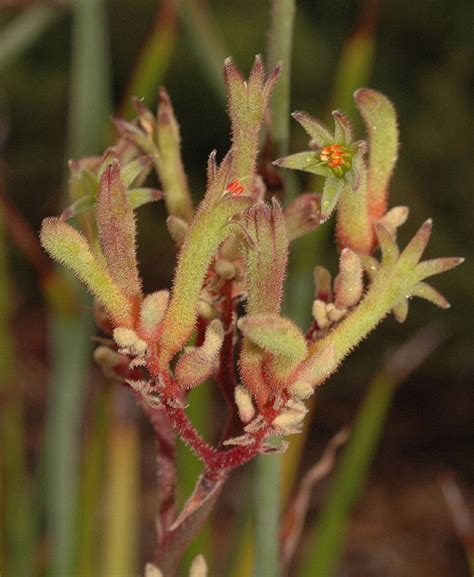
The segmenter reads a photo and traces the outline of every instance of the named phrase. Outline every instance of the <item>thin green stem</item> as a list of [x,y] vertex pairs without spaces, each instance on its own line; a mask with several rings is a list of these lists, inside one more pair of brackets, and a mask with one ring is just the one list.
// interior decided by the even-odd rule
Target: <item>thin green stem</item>
[[344,549],[350,513],[364,487],[380,438],[385,421],[396,389],[412,372],[418,368],[440,343],[442,336],[438,330],[432,327],[425,327],[390,356],[384,367],[373,379],[357,416],[350,441],[345,449],[334,478],[324,509],[309,539],[309,546],[302,560],[297,577],[329,577],[333,575]]
[[10,324],[12,296],[10,291],[5,238],[3,227],[3,216],[0,207],[0,384],[0,391],[4,404],[2,418],[0,422],[0,440],[2,448],[2,460],[0,464],[2,476],[1,491],[1,499],[4,503],[4,520],[0,529],[5,537],[0,556],[0,565],[6,574],[24,577],[31,575],[34,543],[34,525],[31,494],[29,486],[30,479],[27,474],[25,436],[22,396],[15,383],[14,339]]
[[272,136],[274,153],[281,157],[288,154],[289,131],[290,121],[290,99],[291,65],[294,23],[296,4],[296,0],[273,0],[272,5],[272,10],[268,52],[268,66],[271,71],[279,61],[283,63],[279,79],[273,91],[271,110],[272,114]]
[[365,0],[362,4],[357,23],[343,46],[337,67],[332,91],[331,106],[342,110],[351,117],[356,117],[353,94],[356,89],[367,85],[372,75],[375,51],[376,37],[376,28],[378,13],[378,0]]
[[73,159],[100,152],[106,137],[107,120],[110,113],[111,95],[111,84],[108,39],[104,0],[74,0],[72,4],[74,23],[73,29],[70,97],[69,118],[68,153]]
[[[50,383],[50,400],[47,421],[46,442],[47,510],[51,547],[51,577],[61,577],[74,574],[74,556],[75,552],[78,505],[80,441],[79,431],[85,387],[90,359],[90,336],[92,329],[91,315],[85,313],[86,307],[85,302],[82,307],[84,312],[68,315],[53,307],[50,325],[50,340],[52,364]],[[104,3],[100,0],[75,0],[72,5],[74,22],[72,45],[72,60],[69,117],[68,154],[74,158],[97,153],[101,150],[105,136],[105,128],[110,108],[110,82],[105,12]],[[78,297],[84,294],[76,288]]]
[[77,558],[77,577],[97,577],[101,558],[101,553],[97,545],[102,529],[101,521],[103,516],[101,506],[105,473],[103,465],[107,454],[107,435],[110,425],[111,404],[110,399],[112,391],[106,387],[98,388],[93,415],[90,424],[90,429],[85,436],[85,443],[82,470],[80,505],[77,536],[78,549]]
[[255,468],[255,487],[254,491],[255,501],[255,556],[253,573],[254,577],[260,577],[264,575],[270,577],[278,577],[280,573],[279,552],[279,533],[281,488],[281,471],[282,461],[280,455],[257,456]]
[[[256,463],[255,500],[255,549],[254,576],[278,577],[280,573],[278,533],[279,534],[281,491],[281,475],[282,459],[280,455],[257,456]],[[278,62],[282,62],[282,72],[274,90],[271,107],[272,113],[272,135],[275,152],[279,155],[284,155],[288,152],[290,99],[291,58],[295,7],[295,0],[273,0],[268,52],[268,60],[270,67],[274,67]]]
[[118,111],[118,118],[132,118],[136,113],[133,107],[132,98],[136,97],[144,100],[146,106],[151,106],[157,95],[157,89],[162,83],[171,62],[177,38],[176,31],[176,20],[175,11],[171,0],[167,0],[160,4],[153,27],[146,39],[141,49],[126,91]]
[[335,478],[325,507],[310,541],[311,545],[303,561],[297,577],[330,577],[342,552],[346,537],[348,516],[353,504],[359,496],[375,451],[386,416],[392,400],[394,389],[393,379],[388,374],[380,373],[373,381],[357,418],[350,442],[344,454]]
[[75,544],[79,464],[79,434],[81,410],[83,403],[84,382],[86,378],[90,348],[91,320],[88,316],[84,318],[65,317],[56,313],[50,321],[50,345],[53,361],[51,373],[46,440],[46,481],[49,528],[52,542],[51,576],[58,577],[72,573],[72,567]]
[[20,14],[11,22],[2,29],[0,36],[0,72],[2,72],[14,61],[35,44],[35,43],[55,21],[60,14],[58,10],[45,5],[37,4],[26,10]]
[[194,0],[174,0],[186,30],[195,48],[196,57],[199,61],[204,71],[208,78],[209,83],[216,95],[222,102],[226,103],[226,95],[222,78],[222,64],[229,55],[225,46],[219,35],[218,28],[214,20],[212,13],[206,3],[201,3]]
[[140,466],[139,447],[139,435],[136,417],[136,411],[128,404],[133,401],[127,391],[122,388],[117,388],[113,393],[113,414],[110,425],[107,452],[107,472],[105,486],[105,511],[102,548],[101,570],[100,574],[104,576],[131,576],[137,573],[139,515],[137,504],[139,493],[139,470]]

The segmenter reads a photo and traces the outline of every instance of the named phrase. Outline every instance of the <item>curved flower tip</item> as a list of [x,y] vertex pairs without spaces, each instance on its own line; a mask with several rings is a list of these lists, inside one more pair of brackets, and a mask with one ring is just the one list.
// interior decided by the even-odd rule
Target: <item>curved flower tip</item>
[[115,159],[105,170],[102,176],[96,206],[97,221],[101,245],[112,275],[118,286],[130,297],[137,297],[141,292],[141,282],[138,271],[136,252],[136,227],[134,213],[122,178],[120,164]]
[[219,319],[214,319],[208,326],[205,335],[205,339],[202,347],[191,348],[184,353],[180,358],[175,369],[176,378],[179,385],[186,388],[192,388],[200,384],[210,377],[217,367],[218,361],[218,355],[224,339],[224,331],[222,323]]
[[248,184],[244,184],[245,193],[250,195],[255,174],[256,159],[259,143],[259,133],[271,93],[277,79],[279,71],[279,66],[265,79],[263,60],[260,55],[256,57],[247,82],[243,77],[231,58],[225,60],[224,75],[228,97],[228,108],[232,129],[232,148],[234,155],[230,177],[230,181],[237,179],[246,179]]
[[275,312],[279,310],[282,295],[288,255],[288,242],[283,212],[277,200],[273,198],[271,207],[261,202],[250,207],[242,216],[240,223],[244,232],[245,243],[246,283],[248,292],[247,309],[248,313]]
[[273,314],[261,313],[263,314],[249,315],[241,318],[238,323],[238,327],[242,333],[261,348],[276,356],[286,357],[297,362],[301,361],[306,354],[307,350],[306,340],[298,327],[289,319]]
[[81,233],[59,218],[48,218],[43,221],[40,236],[41,244],[53,259],[69,268],[76,276],[104,306],[116,325],[131,326],[132,322],[131,305],[130,301],[118,286],[112,278],[104,262],[95,258],[87,241]]
[[360,88],[353,95],[358,109],[365,123],[368,136],[370,152],[368,170],[368,204],[372,219],[379,219],[386,212],[389,182],[397,160],[399,144],[399,133],[396,112],[394,106],[386,96],[375,90],[367,88]]

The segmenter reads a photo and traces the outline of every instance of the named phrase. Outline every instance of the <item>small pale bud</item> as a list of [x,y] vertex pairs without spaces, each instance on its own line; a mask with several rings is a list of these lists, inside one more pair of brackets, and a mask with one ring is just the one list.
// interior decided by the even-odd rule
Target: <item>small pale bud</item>
[[402,323],[406,320],[409,310],[409,304],[408,299],[404,298],[393,307],[392,311],[397,322]]
[[142,303],[140,313],[140,329],[146,337],[151,337],[155,333],[164,317],[169,301],[169,293],[166,289],[161,291],[158,291],[146,296]]
[[327,316],[331,322],[337,322],[343,318],[347,313],[347,309],[339,309],[335,307],[332,303],[329,303],[326,307]]
[[347,308],[353,306],[358,303],[362,295],[363,289],[362,275],[363,269],[359,258],[356,253],[348,248],[344,248],[341,253],[340,258],[340,271],[335,280],[335,304],[336,308],[341,309]]
[[323,382],[334,371],[337,366],[336,352],[333,344],[328,344],[315,349],[314,347],[308,358],[303,362],[293,383],[288,386],[288,391],[291,396],[298,399],[305,398],[300,392],[306,392],[310,386],[313,388]]
[[135,331],[127,328],[120,327],[113,330],[113,336],[115,341],[120,348],[120,352],[136,356],[144,356],[146,352],[147,346],[146,342],[139,338]]
[[208,573],[208,569],[207,564],[203,555],[199,553],[199,555],[195,557],[191,565],[190,570],[189,577],[207,577]]
[[382,223],[392,236],[396,235],[396,230],[405,223],[408,217],[409,213],[409,208],[404,206],[398,206],[391,209],[381,218],[376,222]]
[[174,215],[170,215],[166,220],[166,224],[171,237],[178,247],[181,247],[189,230],[189,226],[186,221]]
[[326,328],[330,323],[327,313],[326,307],[326,303],[322,300],[317,299],[313,302],[312,309],[312,315],[318,325],[320,329]]
[[224,331],[222,323],[219,319],[214,319],[209,325],[206,330],[204,343],[201,348],[205,354],[209,357],[215,357],[219,352],[223,342],[224,336]]
[[314,391],[314,387],[310,383],[299,380],[289,385],[288,390],[289,394],[294,398],[303,400],[308,398],[312,395]]
[[317,298],[326,302],[331,301],[332,297],[332,280],[330,272],[324,267],[320,266],[316,266],[313,271],[314,280],[315,286],[315,293]]
[[277,426],[285,429],[288,428],[292,428],[296,427],[301,424],[307,412],[307,409],[302,402],[300,407],[299,405],[295,408],[290,408],[284,411],[274,419],[273,423]]
[[234,265],[230,261],[221,258],[216,260],[214,267],[215,271],[220,277],[224,279],[229,280],[235,277],[236,270]]
[[305,415],[308,411],[306,407],[306,406],[301,400],[289,399],[286,403],[286,407],[291,410],[296,411],[303,412]]
[[200,384],[212,375],[216,368],[218,360],[218,355],[223,342],[224,336],[223,326],[220,320],[214,319],[207,328],[204,342],[201,347],[191,348],[182,355],[177,364],[175,370],[176,379],[179,385],[186,388],[192,388]]
[[93,357],[94,361],[100,366],[106,368],[112,368],[122,363],[125,358],[124,356],[106,346],[99,346],[94,350]]
[[121,378],[116,370],[122,368],[126,369],[128,365],[128,358],[113,350],[105,346],[99,346],[94,351],[93,358],[96,363],[102,370],[105,376],[109,378]]
[[197,309],[198,315],[207,320],[211,320],[217,317],[218,313],[215,307],[206,300],[198,300]]
[[252,398],[251,394],[243,385],[239,385],[235,388],[234,395],[235,401],[237,406],[240,418],[243,423],[248,423],[254,418],[255,414],[255,409]]
[[163,574],[159,568],[154,565],[150,563],[147,563],[145,567],[145,577],[163,577]]
[[206,356],[203,352],[201,348],[189,348],[180,358],[175,369],[175,374],[177,382],[180,386],[189,389],[196,387],[211,376],[216,368],[216,358]]

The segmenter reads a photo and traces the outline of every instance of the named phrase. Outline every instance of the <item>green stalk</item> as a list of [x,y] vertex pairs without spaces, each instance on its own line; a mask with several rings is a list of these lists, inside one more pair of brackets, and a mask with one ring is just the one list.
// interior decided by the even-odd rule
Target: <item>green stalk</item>
[[51,542],[51,576],[58,577],[71,573],[74,553],[77,506],[80,445],[79,434],[84,385],[88,370],[88,362],[90,351],[89,339],[91,332],[90,317],[83,318],[72,316],[68,317],[56,312],[52,317],[50,323],[50,346],[52,361],[46,437],[47,448],[46,481],[48,508],[48,517]]
[[[255,545],[254,576],[278,577],[280,573],[279,552],[279,533],[281,490],[281,477],[282,457],[278,455],[257,456],[255,468]],[[296,0],[273,0],[272,5],[272,12],[268,52],[268,59],[270,68],[274,67],[278,62],[282,62],[282,72],[272,97],[271,109],[272,115],[272,135],[275,153],[279,155],[287,154],[288,148],[289,132],[291,57],[295,8]]]
[[272,10],[268,51],[268,69],[272,71],[279,61],[283,64],[280,75],[273,92],[271,107],[272,119],[272,137],[274,153],[280,156],[288,155],[288,149],[290,126],[290,107],[291,65],[294,23],[296,4],[296,0],[273,0],[272,5]]
[[5,574],[26,577],[32,574],[34,543],[34,526],[31,494],[29,485],[30,481],[27,473],[24,420],[21,392],[15,388],[15,374],[14,341],[10,325],[10,317],[12,298],[9,288],[5,235],[3,228],[3,215],[0,208],[0,385],[0,393],[4,401],[3,414],[0,423],[0,438],[3,458],[0,464],[2,478],[1,489],[3,505],[4,519],[0,528],[4,536],[0,554],[0,571]]
[[[74,552],[76,545],[76,526],[78,503],[80,442],[79,431],[85,385],[87,378],[90,355],[89,339],[92,331],[92,318],[85,311],[86,307],[84,302],[82,313],[66,314],[58,307],[53,307],[50,328],[52,366],[50,388],[50,398],[46,437],[48,519],[50,531],[51,551],[51,577],[63,577],[74,573]],[[72,65],[70,95],[68,148],[69,154],[75,158],[100,152],[104,139],[106,122],[109,114],[110,95],[107,40],[103,2],[99,0],[75,0],[72,5],[74,21],[72,49]],[[81,301],[84,293],[71,283]]]
[[156,97],[158,88],[162,83],[170,64],[176,42],[176,18],[173,6],[170,0],[162,2],[157,14],[153,29],[149,34],[141,50],[117,116],[123,118],[132,118],[135,113],[132,102],[134,96],[144,100],[149,107]]
[[[177,445],[177,473],[178,485],[177,489],[180,506],[190,496],[194,489],[198,477],[202,471],[202,465],[195,455],[185,446],[180,441]],[[204,438],[209,438],[211,433],[209,425],[211,412],[210,408],[212,401],[210,393],[210,383],[205,383],[191,391],[188,399],[189,403],[187,413],[192,422],[196,424]],[[183,575],[187,575],[192,560],[201,552],[210,564],[212,561],[211,534],[208,522],[200,531],[183,556],[181,568]]]
[[332,95],[332,106],[341,109],[350,116],[354,116],[356,110],[353,98],[353,94],[356,89],[366,85],[369,81],[372,73],[375,51],[375,36],[377,15],[377,2],[373,0],[365,0],[362,7],[356,26],[345,43],[337,66]]
[[70,88],[68,154],[72,157],[77,159],[83,156],[97,153],[101,151],[105,142],[107,123],[111,108],[111,80],[108,39],[104,0],[73,0],[72,5],[74,22],[72,43],[71,84]]
[[139,476],[139,446],[140,446],[135,407],[130,405],[133,400],[125,389],[117,387],[114,391],[114,413],[109,433],[107,457],[107,475],[104,493],[105,497],[105,510],[103,535],[101,573],[105,577],[111,576],[128,577],[137,574],[138,531],[139,527],[138,516]]
[[59,15],[59,10],[45,5],[37,4],[19,14],[15,19],[2,28],[0,36],[0,73],[4,71],[7,67],[35,44],[35,43],[55,21]]
[[255,508],[255,534],[254,538],[255,550],[253,573],[254,577],[259,577],[263,575],[270,577],[276,577],[280,576],[279,547],[280,499],[281,465],[282,461],[280,455],[257,456],[255,463],[255,486],[254,490]]
[[370,466],[395,389],[395,384],[389,375],[381,373],[373,381],[357,418],[350,442],[343,456],[328,497],[327,504],[310,539],[311,546],[308,553],[304,556],[298,577],[328,577],[332,575],[341,556],[346,537],[349,513],[360,494]]
[[201,65],[208,78],[209,83],[217,97],[223,102],[226,103],[226,94],[222,77],[222,66],[225,59],[229,55],[219,35],[217,26],[210,10],[206,3],[201,3],[195,0],[174,0],[186,30],[194,46],[196,57]]
[[103,490],[105,478],[104,463],[107,452],[107,437],[111,419],[110,414],[110,390],[105,386],[98,388],[95,404],[95,410],[91,418],[90,430],[86,436],[82,468],[83,472],[81,483],[80,508],[78,519],[77,538],[78,545],[77,562],[77,577],[98,577],[98,571],[101,555],[97,543],[102,531],[101,520],[101,507]]
[[344,451],[331,486],[328,498],[317,524],[312,531],[309,540],[309,544],[296,576],[301,577],[329,577],[334,574],[344,549],[350,514],[365,485],[371,464],[375,454],[390,405],[397,387],[424,361],[439,344],[440,340],[439,331],[434,331],[432,327],[428,327],[418,333],[398,349],[390,358],[383,369],[374,377],[357,416],[350,440]]
[[246,577],[252,575],[253,568],[255,564],[254,560],[255,558],[255,544],[253,538],[252,524],[249,521],[242,532],[241,541],[239,542],[238,549],[239,554],[235,556],[235,561],[231,568],[230,577]]

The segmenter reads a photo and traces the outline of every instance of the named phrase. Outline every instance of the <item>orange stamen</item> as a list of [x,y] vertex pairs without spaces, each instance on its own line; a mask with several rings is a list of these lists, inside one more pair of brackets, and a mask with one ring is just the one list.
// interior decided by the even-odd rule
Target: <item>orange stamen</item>
[[321,161],[326,163],[331,168],[335,169],[339,169],[342,167],[349,169],[351,168],[351,164],[350,160],[352,156],[351,152],[343,145],[339,144],[334,144],[332,145],[327,145],[322,148],[320,153],[320,157]]
[[236,179],[228,184],[226,188],[227,192],[231,193],[234,196],[238,196],[244,192],[244,187],[241,183],[240,180]]

